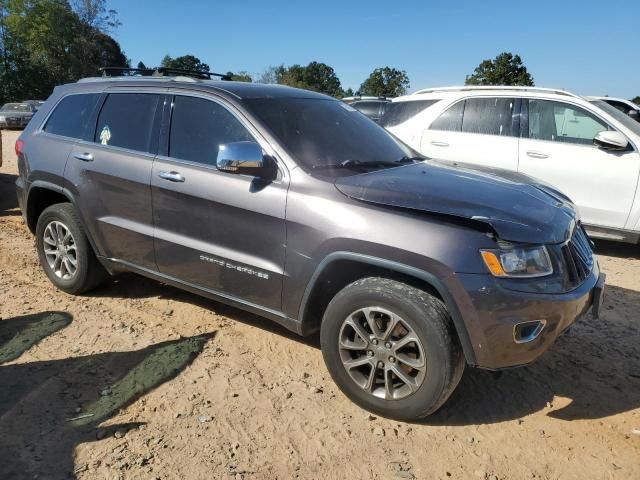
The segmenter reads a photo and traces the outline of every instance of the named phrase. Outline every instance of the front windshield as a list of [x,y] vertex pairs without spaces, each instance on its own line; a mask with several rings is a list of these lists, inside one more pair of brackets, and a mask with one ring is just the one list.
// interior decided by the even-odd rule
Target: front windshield
[[359,173],[366,167],[381,168],[388,166],[398,166],[400,161],[419,157],[418,153],[409,148],[368,118],[345,103],[329,99],[293,98],[261,98],[247,100],[247,105],[274,135],[299,164],[309,170],[321,172],[321,175],[334,177]]
[[8,103],[10,104],[5,104],[0,110],[2,112],[31,112],[31,108],[28,104]]
[[606,112],[617,120],[621,123],[627,128],[631,130],[636,135],[640,136],[640,123],[614,107],[602,100],[591,100],[591,104],[592,103]]

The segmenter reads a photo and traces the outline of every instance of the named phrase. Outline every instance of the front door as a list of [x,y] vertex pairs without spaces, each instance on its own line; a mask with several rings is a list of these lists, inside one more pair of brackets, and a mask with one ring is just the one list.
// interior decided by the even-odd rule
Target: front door
[[640,155],[634,150],[618,152],[601,149],[592,144],[597,132],[614,129],[603,120],[579,106],[564,102],[532,99],[523,106],[523,124],[519,158],[519,170],[523,173],[540,179],[554,186],[571,198],[577,207],[585,224],[621,229],[625,227],[635,195],[640,167]]
[[256,136],[247,123],[220,102],[197,96],[178,95],[174,97],[166,150],[154,163],[152,177],[152,188],[156,257],[160,272],[183,281],[239,300],[280,311],[285,251],[285,212],[287,183],[281,178],[267,184],[249,176],[226,173],[217,170],[215,166],[219,145],[237,141],[256,141]]
[[77,199],[77,206],[87,225],[100,255],[152,270],[156,270],[154,255],[150,181],[153,161],[157,147],[157,133],[162,106],[161,95],[152,93],[111,93],[106,96],[97,117],[97,126],[85,140],[75,144],[71,151],[65,172],[65,178]]

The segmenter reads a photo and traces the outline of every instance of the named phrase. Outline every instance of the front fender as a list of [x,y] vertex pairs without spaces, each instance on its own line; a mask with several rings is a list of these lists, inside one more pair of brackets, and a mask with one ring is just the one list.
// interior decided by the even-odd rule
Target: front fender
[[475,353],[463,318],[451,288],[456,282],[454,273],[445,270],[444,266],[437,268],[436,272],[421,269],[399,262],[364,254],[345,251],[337,251],[329,254],[320,262],[307,285],[299,307],[298,316],[301,330],[304,334],[306,322],[309,322],[307,308],[312,293],[323,273],[332,263],[343,260],[351,261],[391,271],[420,280],[428,284],[437,292],[444,302],[452,318],[467,361],[471,365],[475,365]]

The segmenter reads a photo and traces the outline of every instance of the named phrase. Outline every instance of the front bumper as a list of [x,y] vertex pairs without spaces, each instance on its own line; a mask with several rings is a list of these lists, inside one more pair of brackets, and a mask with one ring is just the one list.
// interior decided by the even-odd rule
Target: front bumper
[[[455,274],[465,292],[457,303],[463,320],[466,326],[475,355],[475,365],[481,368],[500,369],[523,365],[533,362],[553,344],[557,337],[590,309],[594,303],[599,304],[604,276],[601,276],[597,262],[591,273],[580,286],[571,292],[556,294],[525,293],[506,289],[491,275],[465,274]],[[513,330],[519,323],[543,321],[545,326],[533,340],[521,343],[517,343]]]
[[31,118],[22,118],[10,119],[8,118],[3,121],[0,121],[0,128],[25,128],[29,122]]

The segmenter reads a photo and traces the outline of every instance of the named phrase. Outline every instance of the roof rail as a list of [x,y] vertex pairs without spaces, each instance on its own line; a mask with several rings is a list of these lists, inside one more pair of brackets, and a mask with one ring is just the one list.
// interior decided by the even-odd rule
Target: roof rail
[[146,69],[123,67],[105,67],[100,69],[103,77],[139,76],[167,77],[172,76],[192,77],[197,79],[208,80],[213,76],[218,77],[222,80],[231,80],[231,77],[227,75],[213,72],[183,69],[167,67],[158,67],[151,69]]
[[422,89],[415,92],[412,95],[441,92],[472,91],[482,91],[484,90],[489,91],[498,90],[521,91],[547,93],[552,93],[569,96],[569,97],[580,98],[579,96],[570,92],[560,89],[520,86],[454,86],[452,87],[443,87]]

